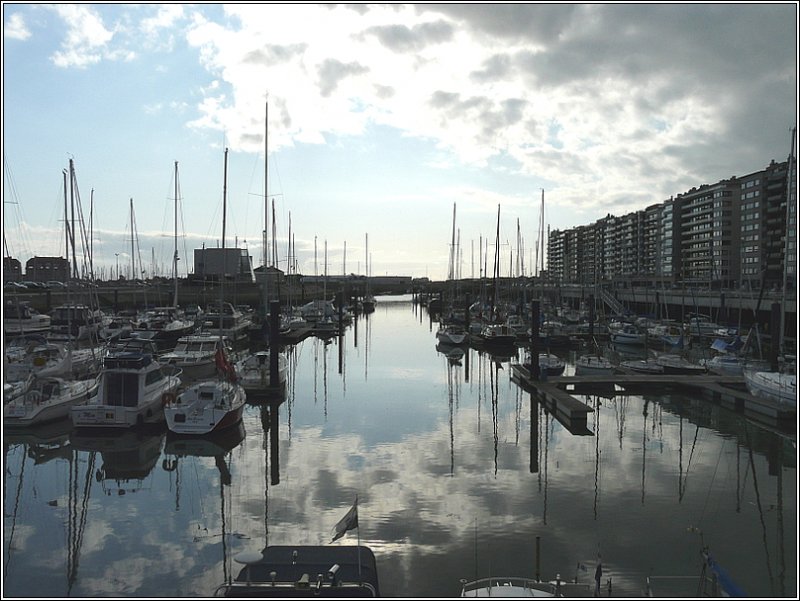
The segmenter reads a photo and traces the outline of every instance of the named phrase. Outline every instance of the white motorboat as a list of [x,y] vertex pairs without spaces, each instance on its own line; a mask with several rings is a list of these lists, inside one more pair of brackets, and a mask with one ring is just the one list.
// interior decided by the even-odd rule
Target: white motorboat
[[166,364],[171,364],[182,370],[182,376],[184,380],[196,380],[213,377],[216,371],[215,356],[220,348],[224,348],[226,352],[231,353],[231,344],[227,338],[221,338],[217,335],[203,334],[195,334],[179,338],[173,351],[161,355],[159,361]]
[[746,384],[748,389],[752,395],[761,398],[770,399],[779,403],[796,407],[797,402],[796,373],[789,373],[766,371],[758,371],[745,369],[743,373],[745,378]]
[[23,393],[4,404],[3,415],[4,426],[27,427],[68,418],[70,408],[87,402],[91,395],[95,393],[98,387],[98,379],[80,380],[69,380],[53,377],[35,378]]
[[278,363],[277,382],[272,384],[270,370],[270,350],[262,350],[250,354],[243,358],[234,365],[239,382],[248,394],[265,394],[278,389],[285,384],[287,372],[287,361],[284,353],[278,353]]
[[243,387],[234,381],[223,379],[202,380],[191,385],[178,395],[174,401],[170,400],[164,408],[164,415],[170,432],[185,435],[201,435],[221,431],[240,423],[246,400],[246,394]]
[[14,336],[27,334],[42,333],[49,331],[51,326],[51,317],[40,313],[30,306],[29,302],[15,302],[10,300],[6,303],[3,317],[4,327],[4,332],[6,336]]
[[613,365],[607,358],[596,355],[582,355],[576,360],[575,367],[575,375],[612,375],[615,370]]
[[87,403],[71,408],[70,415],[75,428],[129,428],[146,424],[163,422],[164,418],[163,407],[176,396],[180,383],[180,370],[171,366],[163,366],[155,361],[152,353],[123,351],[111,353],[105,357],[103,369],[100,376],[100,384],[96,392]]

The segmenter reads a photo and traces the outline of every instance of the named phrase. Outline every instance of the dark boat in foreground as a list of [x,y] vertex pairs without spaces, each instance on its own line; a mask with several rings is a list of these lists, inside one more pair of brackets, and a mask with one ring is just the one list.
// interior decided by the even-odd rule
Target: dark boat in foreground
[[371,548],[360,546],[268,546],[261,552],[246,552],[238,554],[233,560],[245,565],[234,581],[220,586],[215,590],[214,597],[338,597],[347,598],[380,596],[376,560]]

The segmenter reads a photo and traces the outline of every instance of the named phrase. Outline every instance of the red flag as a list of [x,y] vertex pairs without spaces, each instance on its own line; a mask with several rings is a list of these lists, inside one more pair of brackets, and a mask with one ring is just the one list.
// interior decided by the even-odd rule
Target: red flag
[[220,347],[215,354],[215,364],[219,372],[227,377],[230,382],[235,382],[237,378],[235,368],[229,361],[223,350]]

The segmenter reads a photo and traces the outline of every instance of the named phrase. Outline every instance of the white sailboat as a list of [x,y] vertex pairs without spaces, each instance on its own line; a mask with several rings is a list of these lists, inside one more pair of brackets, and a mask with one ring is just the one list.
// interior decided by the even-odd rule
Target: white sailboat
[[[240,423],[246,400],[245,389],[238,383],[235,369],[229,361],[222,340],[222,314],[220,314],[219,334],[220,344],[215,353],[215,361],[219,377],[199,381],[188,387],[166,405],[164,412],[168,429],[175,434],[194,435],[202,435],[220,431]],[[226,147],[224,173],[223,202],[222,248],[224,253],[225,243],[227,184],[227,160],[228,150]],[[220,281],[220,305],[223,305],[224,273]]]

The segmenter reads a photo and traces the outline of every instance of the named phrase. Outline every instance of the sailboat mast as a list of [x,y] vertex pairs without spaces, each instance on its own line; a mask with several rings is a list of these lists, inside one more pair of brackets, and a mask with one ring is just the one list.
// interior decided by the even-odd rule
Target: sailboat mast
[[[70,246],[69,241],[69,229],[68,206],[68,195],[67,172],[66,170],[62,170],[64,193],[64,208],[65,240],[65,259],[69,266],[69,250]],[[70,273],[68,279],[72,279],[75,274]]]
[[224,253],[226,246],[226,215],[227,193],[227,166],[228,148],[226,148],[224,152],[224,171],[223,175],[224,179],[223,184],[223,211],[222,234],[223,265],[223,276],[225,271],[226,263]]
[[225,148],[224,155],[223,186],[223,209],[222,232],[222,270],[220,278],[220,295],[219,318],[219,331],[220,343],[222,342],[223,332],[224,295],[223,290],[226,273],[225,240],[226,228],[227,183],[227,170],[228,148]]
[[94,282],[93,261],[93,206],[94,188],[90,192],[90,206],[89,229],[89,273],[90,281]]
[[135,280],[135,263],[134,240],[134,217],[133,202],[133,198],[130,198],[130,210],[131,232],[131,258],[132,262],[131,267],[131,280]]
[[264,247],[263,254],[264,258],[262,278],[262,325],[266,334],[267,329],[267,321],[269,296],[268,291],[268,259],[269,255],[268,244],[268,232],[267,228],[268,220],[268,151],[268,103],[266,103],[265,112],[264,156],[264,230],[263,243]]
[[175,172],[174,176],[175,180],[174,185],[175,190],[174,199],[174,244],[173,267],[174,289],[174,296],[173,307],[177,309],[178,303],[178,274],[177,265],[178,259],[177,236],[178,208],[178,161],[174,162]]
[[266,103],[265,112],[265,142],[264,179],[264,254],[264,264],[265,276],[266,274],[266,269],[269,262],[268,229],[269,212],[268,189],[268,103]]
[[450,257],[449,264],[449,268],[448,279],[454,279],[454,268],[455,236],[456,210],[456,203],[454,203],[453,212],[453,223],[451,237]]

